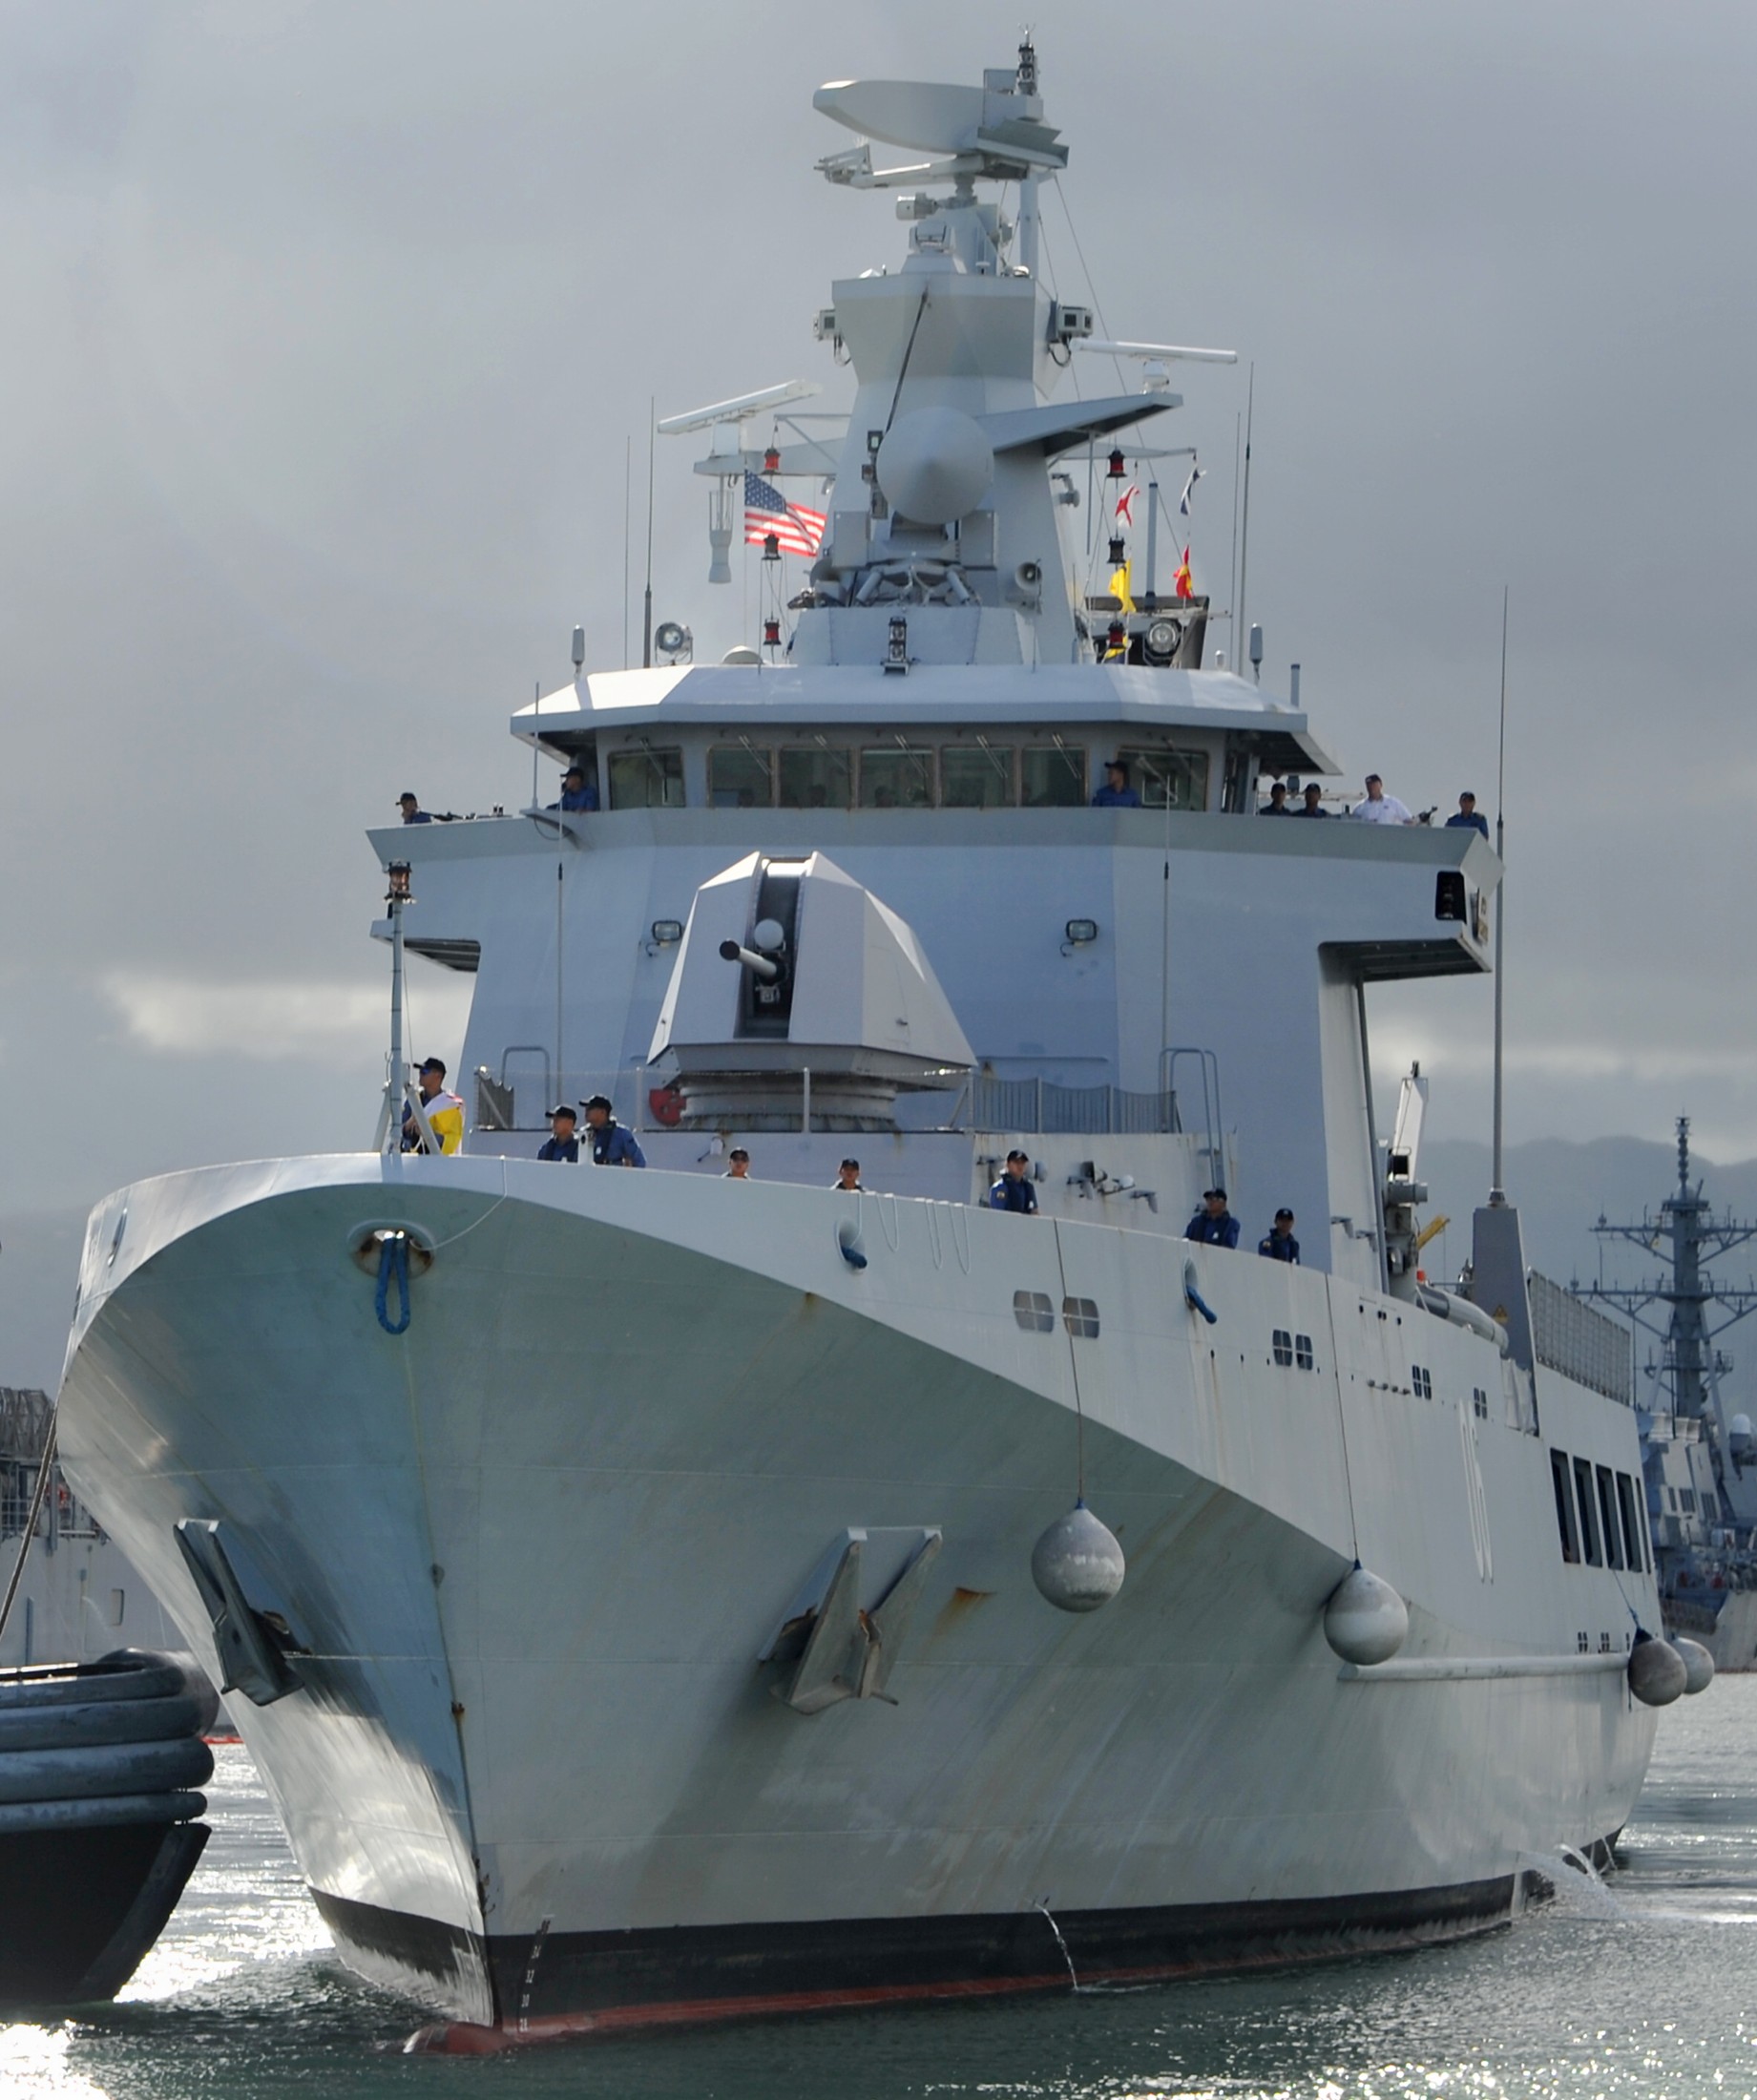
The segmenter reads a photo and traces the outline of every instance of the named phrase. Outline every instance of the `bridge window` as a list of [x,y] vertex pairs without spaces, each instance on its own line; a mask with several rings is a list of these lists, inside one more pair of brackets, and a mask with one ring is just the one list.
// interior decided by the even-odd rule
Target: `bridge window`
[[1271,1335],[1272,1355],[1275,1364],[1282,1367],[1290,1367],[1293,1362],[1293,1351],[1290,1331],[1274,1329]]
[[1012,747],[979,745],[943,747],[940,756],[942,806],[949,808],[990,808],[1013,806],[1016,799],[1014,784],[1014,752]]
[[1562,1556],[1565,1563],[1579,1564],[1580,1557],[1567,1454],[1553,1448],[1550,1454],[1556,1507]]
[[1085,751],[1056,746],[1024,748],[1020,753],[1021,801],[1026,808],[1065,807],[1084,807],[1087,800]]
[[712,747],[708,754],[708,799],[710,807],[721,808],[771,807],[774,799],[774,766],[771,752],[742,746]]
[[817,746],[783,749],[779,755],[780,806],[784,808],[805,809],[827,808],[847,809],[852,803],[852,770],[849,751]]
[[1202,810],[1206,808],[1209,761],[1206,752],[1135,747],[1119,753],[1129,764],[1131,784],[1139,790],[1142,808],[1164,808],[1168,803],[1173,809]]
[[1308,1371],[1315,1369],[1315,1358],[1312,1339],[1308,1334],[1295,1334],[1294,1340],[1295,1363],[1298,1368]]
[[1431,1399],[1433,1396],[1432,1373],[1424,1367],[1412,1366],[1412,1385],[1415,1396]]
[[860,755],[859,806],[864,808],[931,808],[934,800],[934,753],[929,749],[893,746],[864,748]]
[[641,748],[611,752],[608,764],[610,808],[614,809],[644,808],[683,808],[684,796],[681,750],[675,748]]

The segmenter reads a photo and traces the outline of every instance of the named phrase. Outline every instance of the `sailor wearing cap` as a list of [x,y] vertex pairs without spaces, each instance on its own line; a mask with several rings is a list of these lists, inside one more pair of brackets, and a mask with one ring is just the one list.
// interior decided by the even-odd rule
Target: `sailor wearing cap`
[[539,1161],[577,1163],[579,1155],[579,1142],[576,1132],[576,1110],[571,1105],[562,1102],[550,1110],[553,1136],[539,1148],[536,1157]]
[[569,767],[564,777],[558,808],[561,812],[596,812],[599,807],[598,792],[595,782],[590,781],[581,765],[575,764]]
[[992,1186],[989,1194],[989,1206],[994,1208],[1028,1215],[1037,1214],[1037,1204],[1035,1189],[1029,1177],[1030,1162],[1028,1153],[1014,1148],[1008,1153],[1003,1173]]
[[1239,1221],[1229,1213],[1225,1189],[1216,1186],[1204,1192],[1202,1208],[1194,1214],[1183,1237],[1189,1240],[1236,1250],[1240,1231]]
[[[419,1087],[426,1120],[443,1153],[453,1156],[460,1151],[464,1130],[464,1102],[446,1088],[447,1066],[441,1059],[428,1058],[419,1067]],[[404,1116],[401,1149],[407,1152],[427,1152],[429,1148],[411,1111]]]
[[859,1193],[863,1187],[860,1179],[860,1164],[857,1159],[848,1156],[840,1163],[835,1181],[830,1185],[833,1188]]
[[585,1101],[583,1104],[593,1164],[599,1166],[608,1166],[644,1168],[647,1164],[642,1151],[632,1132],[617,1122],[610,1100],[599,1093]]
[[1258,1251],[1260,1255],[1296,1266],[1300,1264],[1299,1243],[1293,1235],[1294,1213],[1284,1206],[1276,1211],[1271,1232],[1259,1241]]
[[1091,798],[1091,807],[1141,808],[1140,793],[1130,785],[1129,768],[1126,761],[1118,756],[1105,763],[1106,783]]
[[405,825],[429,823],[433,821],[431,814],[420,808],[417,796],[411,791],[404,791],[399,798],[398,806],[401,813],[401,820]]

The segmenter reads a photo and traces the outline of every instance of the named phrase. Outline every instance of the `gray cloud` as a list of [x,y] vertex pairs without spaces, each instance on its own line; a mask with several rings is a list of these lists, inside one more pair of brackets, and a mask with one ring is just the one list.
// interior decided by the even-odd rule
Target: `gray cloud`
[[[520,800],[530,776],[505,718],[565,671],[568,628],[584,620],[593,662],[621,661],[624,441],[659,413],[793,375],[838,381],[806,326],[831,277],[895,257],[899,232],[884,200],[831,194],[809,168],[839,138],[808,107],[819,80],[860,72],[973,74],[1010,53],[1014,16],[939,7],[606,10],[366,5],[17,8],[0,20],[0,213],[13,296],[0,352],[0,649],[8,757],[0,782],[0,1079],[34,1114],[5,1122],[0,1172],[15,1208],[81,1202],[145,1169],[264,1147],[263,1095],[277,1145],[359,1143],[383,1069],[370,1015],[378,876],[363,832],[405,784],[458,810]],[[1073,141],[1066,200],[1114,332],[1234,344],[1258,367],[1249,609],[1266,624],[1273,680],[1297,656],[1319,731],[1355,775],[1375,765],[1412,804],[1493,795],[1500,584],[1513,585],[1510,835],[1515,1134],[1655,1131],[1684,1104],[1724,1154],[1757,1151],[1757,1096],[1735,1065],[1749,1021],[1745,910],[1753,778],[1741,618],[1751,552],[1754,165],[1748,149],[1757,27],[1735,9],[1207,6],[1141,14],[1111,49],[1069,0],[1036,13],[1050,110]],[[1383,1065],[1419,1046],[1456,1129],[1482,1127],[1489,992],[1475,984],[1381,998]],[[656,596],[714,652],[740,639],[741,592],[710,594],[689,454],[660,443]],[[1197,575],[1224,598],[1239,374],[1190,368],[1181,423],[1208,464],[1193,539]],[[324,986],[361,1021],[311,1032],[284,1018]],[[1072,235],[1052,204],[1049,251],[1064,290],[1084,296]]]

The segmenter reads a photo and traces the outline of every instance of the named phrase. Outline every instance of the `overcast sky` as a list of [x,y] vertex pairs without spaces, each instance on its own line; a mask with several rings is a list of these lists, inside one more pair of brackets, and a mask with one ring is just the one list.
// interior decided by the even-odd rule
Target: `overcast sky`
[[[562,682],[576,620],[595,665],[622,661],[624,450],[659,415],[796,376],[849,391],[808,326],[833,278],[901,256],[889,200],[830,191],[811,163],[850,141],[809,108],[820,81],[865,74],[970,80],[1013,57],[1018,11],[981,4],[497,5],[12,3],[0,11],[0,224],[8,286],[0,336],[0,1216],[76,1206],[138,1174],[213,1159],[367,1143],[383,1067],[386,958],[366,938],[380,879],[364,833],[407,784],[440,809],[523,801],[530,764],[506,724],[535,687]],[[1510,583],[1510,1133],[1663,1137],[1684,1107],[1711,1156],[1757,1154],[1751,1029],[1752,670],[1757,15],[1748,6],[1202,4],[1114,13],[1046,0],[1034,9],[1047,102],[1073,159],[1045,220],[1050,271],[1113,335],[1235,346],[1256,368],[1249,611],[1267,630],[1266,684],[1298,658],[1314,727],[1355,782],[1370,766],[1415,807],[1475,788],[1493,815],[1500,597]],[[1420,1054],[1444,1135],[1485,1133],[1490,990],[1477,980],[1376,998],[1380,1071]],[[689,441],[659,441],[656,599],[715,657],[743,634],[740,591],[712,592]],[[1183,368],[1182,434],[1206,460],[1193,545],[1197,584],[1225,602],[1240,368]],[[463,981],[416,966],[417,1045],[457,1057]]]

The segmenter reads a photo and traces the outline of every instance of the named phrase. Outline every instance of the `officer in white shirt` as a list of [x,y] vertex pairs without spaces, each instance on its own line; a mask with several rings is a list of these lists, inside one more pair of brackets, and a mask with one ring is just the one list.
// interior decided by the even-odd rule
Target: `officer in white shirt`
[[1398,799],[1385,794],[1381,778],[1377,773],[1370,773],[1365,780],[1366,798],[1355,806],[1349,813],[1355,820],[1383,825],[1411,825],[1415,821],[1409,808]]

